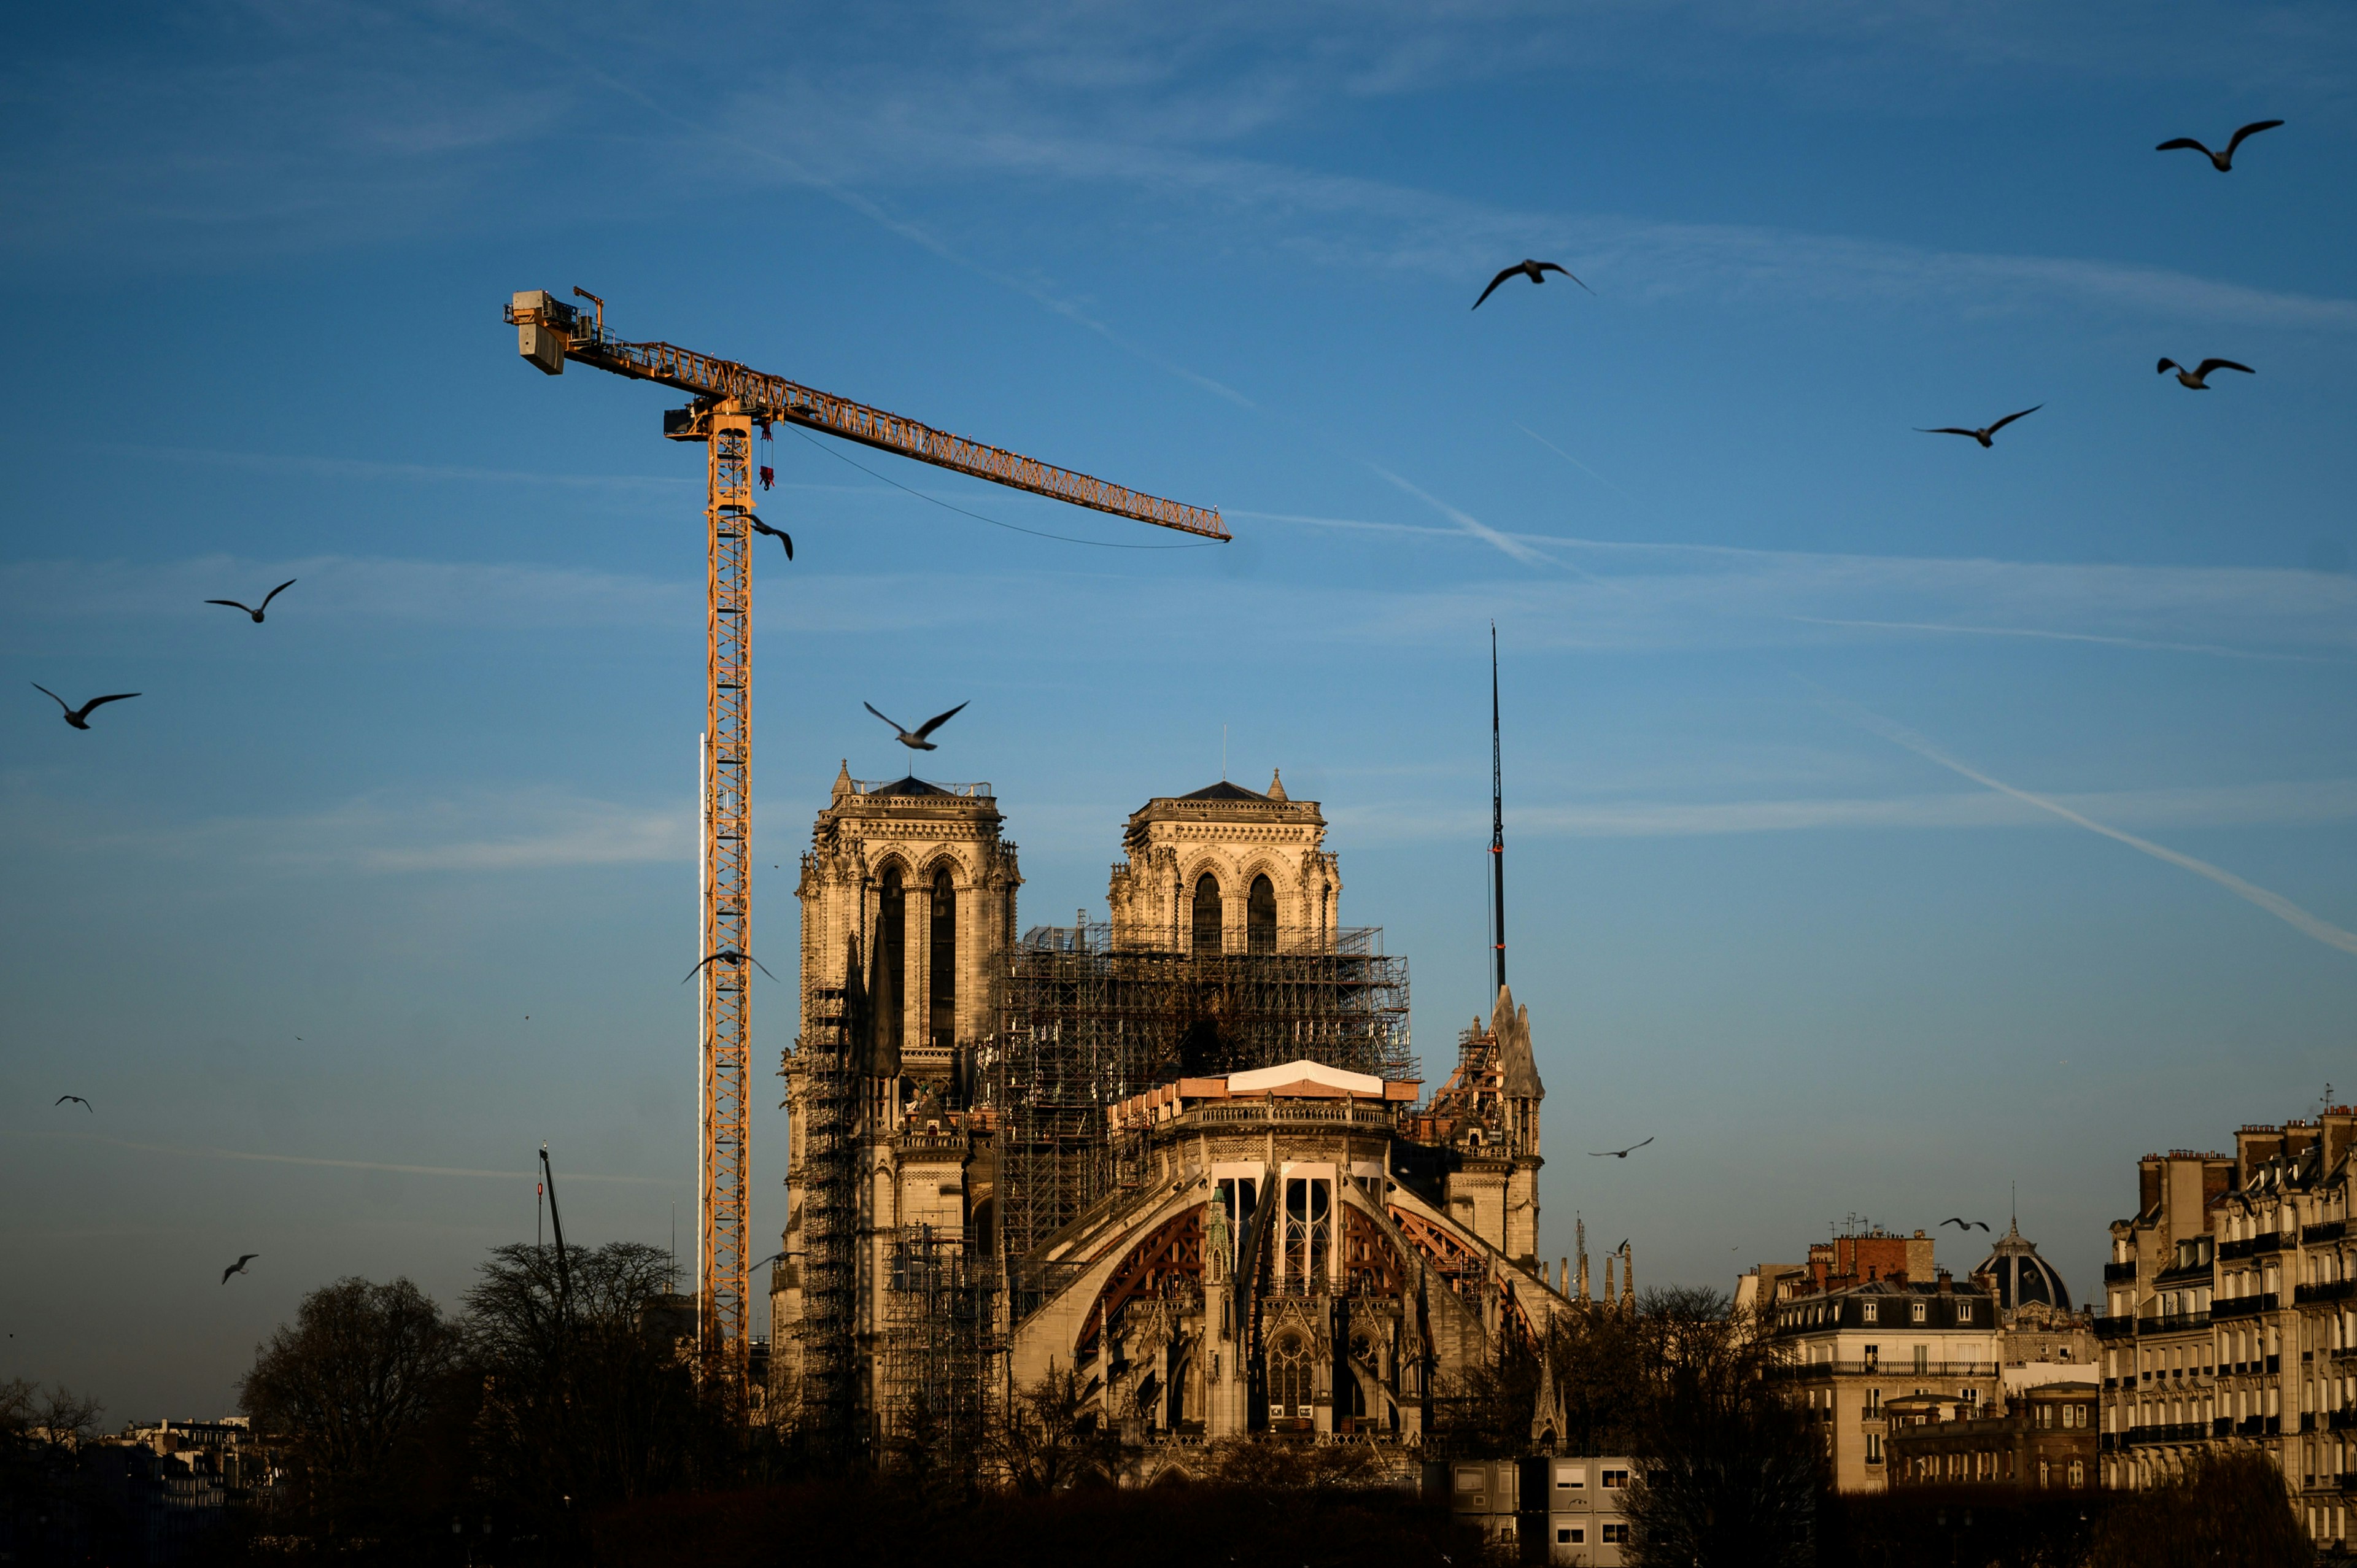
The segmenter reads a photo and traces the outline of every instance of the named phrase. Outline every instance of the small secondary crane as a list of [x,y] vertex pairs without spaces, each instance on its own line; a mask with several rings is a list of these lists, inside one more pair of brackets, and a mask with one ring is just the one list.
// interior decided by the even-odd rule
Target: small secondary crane
[[562,374],[566,360],[685,391],[690,404],[663,413],[663,436],[706,446],[707,671],[702,776],[700,1042],[698,1348],[705,1374],[741,1391],[748,1332],[749,963],[750,848],[750,595],[755,434],[779,422],[794,424],[1052,499],[1224,542],[1229,536],[1218,510],[1175,502],[1048,465],[726,360],[659,342],[630,342],[609,336],[603,321],[604,300],[576,287],[589,312],[543,291],[516,292],[503,314],[517,329],[519,354],[548,375]]

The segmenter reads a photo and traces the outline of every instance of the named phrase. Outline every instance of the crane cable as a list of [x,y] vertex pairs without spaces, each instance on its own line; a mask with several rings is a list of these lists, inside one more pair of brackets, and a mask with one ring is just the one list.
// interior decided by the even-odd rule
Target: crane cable
[[1180,550],[1208,547],[1225,541],[1206,541],[1197,543],[1149,544],[1095,541],[1046,532],[1008,523],[971,511],[916,489],[851,458],[845,454],[822,443],[796,426],[795,433],[814,446],[879,480],[921,499],[962,515],[997,527],[1046,539],[1088,546],[1130,550]]

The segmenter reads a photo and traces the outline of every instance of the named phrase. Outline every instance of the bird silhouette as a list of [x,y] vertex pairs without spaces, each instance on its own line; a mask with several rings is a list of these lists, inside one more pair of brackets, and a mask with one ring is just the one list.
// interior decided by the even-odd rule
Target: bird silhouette
[[1959,1217],[1952,1217],[1940,1222],[1943,1227],[1953,1224],[1962,1230],[1968,1230],[1975,1226],[1985,1231],[1990,1230],[1990,1227],[1986,1222],[1975,1220],[1968,1220]]
[[232,1265],[225,1269],[221,1282],[225,1285],[231,1276],[248,1273],[247,1264],[260,1255],[256,1254],[244,1254]]
[[105,703],[138,696],[140,693],[120,693],[101,696],[89,700],[79,710],[70,706],[54,693],[36,682],[32,682],[36,689],[52,697],[62,709],[65,722],[78,730],[87,730],[91,727],[87,721],[87,715],[97,707]]
[[748,1272],[767,1266],[771,1263],[785,1260],[790,1254],[782,1251],[748,1266]]
[[2209,390],[2205,378],[2214,370],[2230,370],[2255,374],[2251,368],[2237,362],[2217,358],[2202,360],[2197,368],[2190,371],[2171,359],[2162,357],[2157,367],[2157,374],[2174,371],[2180,384],[2191,390]]
[[270,602],[286,587],[292,585],[296,579],[290,579],[273,589],[264,597],[260,607],[249,607],[238,601],[223,599],[208,599],[205,603],[238,608],[249,614],[254,623],[261,624],[264,621],[264,614]]
[[1557,263],[1526,259],[1520,263],[1503,269],[1491,280],[1471,308],[1476,309],[1507,279],[1517,274],[1527,276],[1534,285],[1543,285],[1544,273],[1551,271],[1562,274],[1588,292],[1593,293],[1584,283]]
[[1918,428],[1919,433],[1949,434],[1974,438],[1984,448],[1992,447],[1992,435],[2011,423],[2039,410],[2043,405],[2034,405],[2030,408],[2007,415],[1988,426],[1976,429],[1955,427]]
[[734,962],[750,961],[774,981],[778,978],[756,958],[747,952],[725,949],[707,956],[699,961],[682,981],[683,985],[712,963],[717,961]]
[[1634,1150],[1647,1145],[1655,1139],[1652,1136],[1620,1150],[1613,1151],[1589,1151],[1590,1157],[1613,1157],[1624,1159]]
[[755,517],[748,519],[754,531],[758,533],[777,538],[783,547],[786,558],[791,563],[793,556],[793,544],[790,534],[768,524]]
[[94,1109],[87,1100],[82,1097],[76,1095],[68,1094],[59,1096],[55,1104],[59,1105],[70,1101],[81,1103],[84,1106],[86,1112],[94,1112]]
[[870,704],[863,702],[863,706],[873,714],[894,728],[900,743],[914,750],[938,749],[925,737],[969,704],[964,703],[927,721],[912,733],[880,713]]
[[2199,141],[2189,137],[2175,138],[2158,145],[2156,150],[2192,149],[2203,153],[2220,173],[2231,172],[2233,158],[2236,150],[2244,139],[2255,134],[2286,124],[2282,119],[2270,119],[2246,124],[2236,130],[2223,152],[2214,152]]

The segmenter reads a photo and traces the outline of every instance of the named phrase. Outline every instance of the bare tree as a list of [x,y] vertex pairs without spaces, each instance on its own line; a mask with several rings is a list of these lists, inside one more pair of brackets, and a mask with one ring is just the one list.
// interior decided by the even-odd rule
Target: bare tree
[[562,1270],[553,1250],[515,1244],[496,1249],[467,1298],[468,1334],[484,1390],[474,1434],[486,1481],[498,1494],[541,1516],[544,1529],[564,1535],[588,1509],[718,1478],[718,1467],[734,1463],[727,1417],[699,1391],[692,1360],[681,1348],[669,1319],[673,1264],[662,1248],[618,1241],[597,1249],[567,1248]]
[[2183,1470],[2164,1483],[2127,1494],[2103,1519],[2087,1561],[2091,1568],[2196,1568],[2229,1562],[2245,1568],[2304,1568],[2317,1560],[2290,1499],[2284,1475],[2266,1451],[2251,1445],[2199,1453]]
[[290,1476],[281,1504],[331,1537],[351,1528],[380,1529],[382,1509],[395,1501],[436,1403],[448,1398],[462,1344],[458,1328],[405,1277],[381,1284],[353,1276],[315,1290],[302,1300],[294,1324],[282,1326],[257,1350],[255,1363],[240,1382],[241,1406],[262,1430],[285,1440]]
[[1706,1289],[1649,1292],[1633,1327],[1642,1388],[1631,1449],[1639,1464],[1626,1504],[1632,1537],[1630,1560],[1642,1568],[1690,1568],[1694,1564],[1796,1565],[1815,1561],[1815,1506],[1823,1485],[1815,1439],[1803,1417],[1769,1380],[1780,1353],[1723,1294]]
[[1077,1370],[1053,1363],[1036,1383],[1017,1388],[1001,1419],[996,1447],[1007,1479],[1020,1492],[1029,1495],[1051,1493],[1109,1476],[1113,1460],[1113,1439],[1100,1428],[1097,1414],[1086,1400]]

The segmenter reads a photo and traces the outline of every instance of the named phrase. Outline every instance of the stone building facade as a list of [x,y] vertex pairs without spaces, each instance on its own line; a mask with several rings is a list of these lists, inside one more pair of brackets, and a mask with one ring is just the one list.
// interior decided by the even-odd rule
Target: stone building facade
[[802,1032],[785,1064],[791,1117],[785,1255],[772,1273],[771,1418],[831,1432],[840,1446],[882,1456],[914,1431],[972,1435],[1008,1391],[1075,1372],[1091,1421],[1144,1444],[1248,1436],[1308,1441],[1340,1434],[1412,1444],[1429,1429],[1436,1391],[1508,1335],[1530,1336],[1569,1302],[1541,1264],[1537,1192],[1543,1097],[1528,1014],[1507,992],[1459,1037],[1457,1065],[1427,1102],[1407,1052],[1405,960],[1383,956],[1379,932],[1339,926],[1340,874],[1318,804],[1228,784],[1153,799],[1129,818],[1108,889],[1109,922],[1017,931],[1017,861],[988,786],[855,782],[845,769],[802,859]]
[[1886,1402],[1886,1466],[1892,1489],[1932,1487],[2072,1490],[2093,1487],[2098,1481],[2096,1418],[2098,1389],[2091,1380],[2039,1384],[2010,1396],[1996,1409],[1943,1394],[1907,1395]]
[[2357,1530],[2357,1237],[2349,1230],[2357,1110],[2334,1105],[2314,1119],[2239,1128],[2233,1153],[2180,1150],[2146,1155],[2138,1164],[2138,1211],[2112,1224],[2104,1315],[2095,1321],[2103,1369],[2102,1464],[2105,1486],[2134,1488],[2165,1478],[2201,1449],[2223,1444],[2255,1444],[2275,1457],[2316,1541],[2345,1544]]

